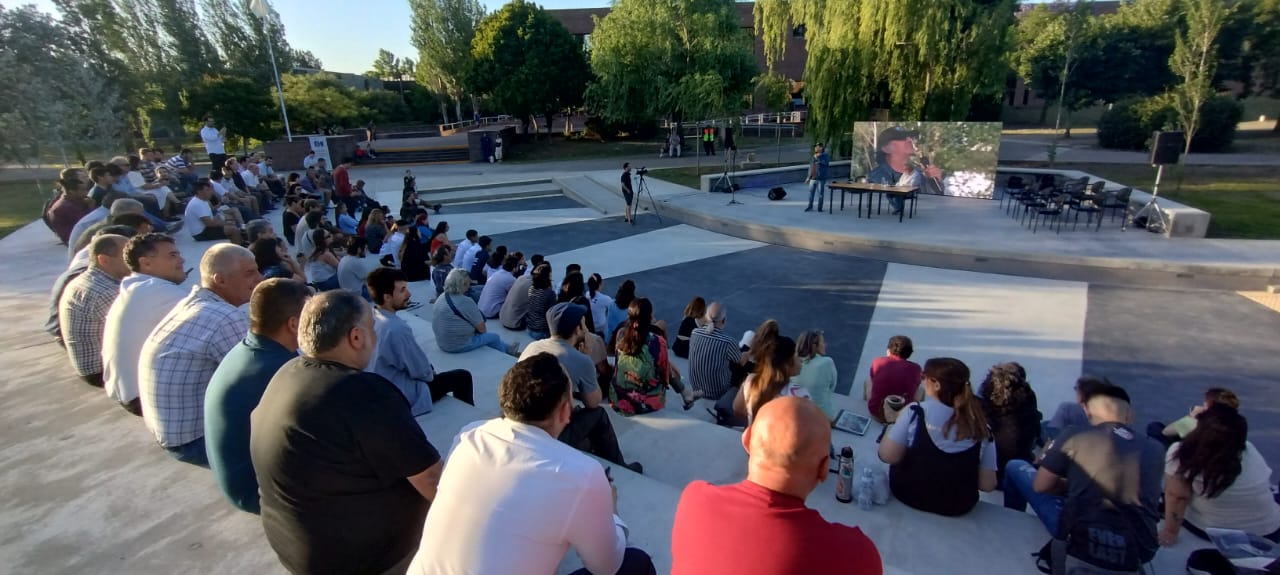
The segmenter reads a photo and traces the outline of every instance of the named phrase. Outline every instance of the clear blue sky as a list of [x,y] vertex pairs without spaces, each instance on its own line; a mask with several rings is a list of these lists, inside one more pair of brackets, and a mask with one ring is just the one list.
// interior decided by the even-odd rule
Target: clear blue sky
[[[410,41],[410,12],[407,0],[271,0],[271,4],[281,15],[290,44],[298,49],[309,50],[317,56],[328,70],[341,72],[360,73],[368,69],[381,47],[401,57],[408,56],[416,60],[417,54]],[[610,5],[609,0],[543,0],[537,3],[549,9],[596,7]],[[52,0],[10,0],[9,7],[32,2],[41,10],[57,14]],[[480,0],[489,12],[504,5],[506,0]]]

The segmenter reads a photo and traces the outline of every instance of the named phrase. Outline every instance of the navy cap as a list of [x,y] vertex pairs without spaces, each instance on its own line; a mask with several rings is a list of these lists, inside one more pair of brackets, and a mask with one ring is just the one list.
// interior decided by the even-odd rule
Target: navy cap
[[566,302],[556,304],[545,313],[549,329],[552,334],[566,339],[574,334],[588,310],[583,306]]

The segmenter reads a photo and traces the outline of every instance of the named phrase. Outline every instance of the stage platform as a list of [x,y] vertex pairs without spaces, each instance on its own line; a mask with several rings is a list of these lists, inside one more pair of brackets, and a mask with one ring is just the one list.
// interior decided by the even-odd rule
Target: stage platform
[[[788,195],[781,201],[768,201],[766,189],[744,189],[734,195],[739,204],[729,205],[730,194],[705,193],[650,177],[648,181],[659,214],[700,228],[771,244],[924,266],[1115,285],[1158,285],[1163,287],[1256,290],[1280,283],[1280,241],[1168,238],[1137,229],[1120,231],[1122,217],[1106,216],[1098,232],[1081,218],[1079,227],[1073,230],[1073,220],[1065,221],[1060,234],[1054,226],[1041,225],[1036,233],[1010,216],[998,201],[923,195],[919,200],[914,217],[901,222],[890,214],[887,200],[880,215],[858,218],[856,196],[848,196],[843,212],[837,194],[834,213],[804,212],[808,199],[807,189],[801,182],[784,186]],[[616,172],[595,172],[588,175],[597,183],[617,192]],[[650,208],[648,196],[639,199],[641,208]],[[832,204],[829,196],[822,209]]]

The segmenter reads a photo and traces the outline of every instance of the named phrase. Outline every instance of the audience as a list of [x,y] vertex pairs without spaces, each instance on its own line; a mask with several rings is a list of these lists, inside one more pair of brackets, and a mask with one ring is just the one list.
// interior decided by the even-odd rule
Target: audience
[[924,369],[925,399],[921,402],[908,404],[901,419],[891,427],[881,442],[878,451],[880,460],[890,465],[890,489],[895,497],[912,508],[945,516],[956,516],[968,513],[979,501],[978,491],[993,491],[997,485],[996,467],[997,455],[980,403],[973,394],[969,380],[970,372],[965,364],[955,358],[932,358],[926,362]]
[[417,554],[409,568],[410,574],[471,573],[550,575],[555,573],[571,546],[585,567],[573,575],[654,575],[653,561],[641,550],[627,547],[628,527],[617,515],[617,490],[598,462],[557,441],[573,424],[572,390],[576,386],[554,354],[539,353],[521,359],[502,379],[498,395],[503,417],[467,425],[456,438],[448,466],[440,480],[439,496],[426,520]]
[[1036,394],[1027,381],[1025,369],[1018,363],[1011,362],[994,365],[989,371],[979,389],[978,395],[996,447],[997,457],[997,481],[1002,483],[1006,464],[1012,460],[1032,460],[1035,447],[1041,438],[1041,423],[1042,415],[1038,409]]
[[246,222],[245,227],[245,231],[246,241],[251,244],[259,239],[266,238],[271,238],[273,239],[277,237],[270,222],[264,219],[257,219]]
[[584,276],[579,270],[572,272],[568,272],[562,281],[557,297],[557,303],[571,302],[574,298],[585,296],[586,290]]
[[602,337],[593,331],[594,319],[590,306],[590,301],[584,296],[580,296],[569,302],[586,308],[585,318],[587,329],[581,341],[576,345],[577,349],[589,356],[596,368],[598,382],[601,388],[608,390],[612,389],[612,383],[614,368],[609,362],[609,356],[606,344]]
[[210,199],[213,193],[212,187],[207,179],[201,179],[196,182],[194,189],[195,195],[189,200],[184,213],[184,226],[193,239],[197,241],[230,240],[233,244],[239,245],[242,240],[241,235],[235,224],[224,220],[221,215],[215,214],[210,204]]
[[613,298],[603,293],[605,283],[600,273],[594,273],[586,280],[586,295],[589,301],[592,315],[595,322],[592,331],[605,337],[609,337],[608,322],[609,309],[613,306]]
[[830,421],[834,421],[840,411],[833,403],[832,398],[838,379],[837,371],[834,360],[826,355],[826,344],[824,331],[819,330],[807,330],[800,335],[796,344],[798,357],[800,361],[800,372],[792,378],[792,384],[806,391],[810,399],[820,408]]
[[[785,396],[806,398],[810,397],[806,389],[791,383],[792,378],[798,374],[800,369],[796,352],[798,347],[791,338],[779,335],[773,337],[759,348],[755,369],[744,381],[737,391],[733,403],[733,412],[738,424],[749,425],[761,406],[774,399]],[[756,341],[765,339],[758,335]]]
[[530,258],[528,271],[522,271],[522,267],[518,267],[516,271],[521,271],[517,276],[509,289],[499,314],[500,323],[508,329],[517,330],[523,330],[527,328],[525,319],[528,312],[533,278],[533,271],[544,262],[543,255],[535,254]]
[[636,297],[635,292],[636,286],[634,281],[628,279],[621,283],[613,299],[613,305],[608,307],[608,313],[606,317],[606,326],[605,337],[613,343],[618,327],[629,318],[629,308],[631,303]]
[[284,233],[284,237],[290,245],[296,244],[296,229],[302,218],[306,212],[303,205],[303,197],[291,194],[285,197],[285,208],[282,214],[282,228]]
[[250,244],[249,249],[253,254],[260,273],[264,279],[291,279],[305,282],[305,275],[300,267],[288,253],[288,247],[282,238],[262,238]]
[[[469,267],[466,263],[466,258],[470,251],[476,246],[479,235],[478,231],[474,229],[468,229],[465,234],[465,239],[457,245],[454,254],[454,258],[451,263],[456,268],[462,268],[469,271]],[[448,229],[448,223],[442,221],[437,224],[437,235],[439,236],[445,233]],[[447,236],[444,236],[443,242],[447,242]],[[433,242],[433,251],[436,249]]]
[[82,180],[72,177],[65,177],[57,181],[57,185],[61,192],[59,196],[49,207],[44,215],[45,220],[63,244],[69,244],[71,233],[77,223],[85,216],[95,209],[95,205],[88,197],[85,184]]
[[545,320],[552,329],[551,337],[529,343],[519,357],[523,360],[545,353],[554,356],[561,364],[572,382],[574,398],[582,402],[582,406],[575,406],[568,424],[558,436],[560,440],[576,448],[590,453],[608,461],[625,466],[638,473],[644,469],[639,462],[625,463],[606,409],[601,405],[603,394],[596,377],[596,369],[590,357],[575,348],[588,330],[585,324],[586,307],[568,303],[560,303],[554,305],[546,314]]
[[613,404],[614,411],[628,416],[649,413],[663,409],[665,405],[666,391],[669,386],[682,396],[686,412],[698,397],[693,389],[684,385],[679,371],[668,359],[665,337],[653,332],[652,319],[653,307],[647,298],[636,298],[630,305],[628,321],[622,326],[622,334],[618,339],[615,378],[612,382],[616,399]]
[[249,305],[249,333],[228,352],[211,377],[204,400],[205,436],[209,465],[224,495],[236,508],[255,514],[260,512],[257,480],[250,456],[250,417],[266,390],[268,383],[285,364],[297,356],[299,324],[303,307],[312,292],[300,281],[285,279],[266,279],[254,288]]
[[[1083,398],[1083,407],[1092,426],[1069,429],[1043,451],[1038,468],[1028,461],[1012,460],[1004,471],[1004,506],[1021,511],[1029,503],[1051,536],[1066,543],[1066,558],[1085,559],[1096,568],[1135,572],[1153,557],[1158,548],[1157,525],[1159,518],[1157,507],[1163,476],[1163,451],[1160,444],[1132,430],[1129,423],[1133,417],[1128,394],[1118,386],[1103,383]],[[1052,560],[1042,549],[1039,563]]]
[[139,399],[139,357],[148,336],[166,315],[188,293],[180,286],[186,280],[185,261],[174,239],[158,232],[132,237],[124,249],[124,259],[132,273],[121,281],[118,295],[107,312],[102,344],[103,376],[107,395],[132,414],[142,416],[141,403]]
[[305,268],[309,256],[316,251],[316,246],[314,232],[323,229],[323,212],[315,210],[310,210],[304,215],[300,224],[296,226],[294,246],[297,254],[297,262]]
[[407,309],[411,296],[405,275],[397,269],[380,268],[369,273],[367,281],[368,292],[375,305],[373,311],[376,336],[376,352],[370,369],[395,385],[409,404],[411,413],[416,417],[430,412],[434,403],[451,393],[460,401],[474,405],[472,376],[467,370],[454,370],[437,373],[425,352],[417,342],[412,329],[396,312]]
[[1235,408],[1221,401],[1209,405],[1196,415],[1197,426],[1167,451],[1164,482],[1164,523],[1158,535],[1161,546],[1171,546],[1177,543],[1179,531],[1183,529],[1202,540],[1209,541],[1205,529],[1212,528],[1238,530],[1259,535],[1280,544],[1280,504],[1271,490],[1271,469],[1248,438],[1248,422]]
[[689,379],[693,389],[701,392],[704,398],[718,399],[732,391],[736,383],[734,371],[742,366],[743,354],[737,341],[726,334],[723,330],[727,320],[727,312],[719,302],[713,302],[707,307],[704,324],[693,331],[690,340],[689,369],[690,374]]
[[[50,290],[50,297],[47,308],[46,320],[44,326],[45,331],[50,334],[58,345],[65,347],[61,330],[60,315],[60,305],[63,293],[68,285],[87,270],[90,257],[86,257],[82,265],[74,262],[56,278]],[[132,237],[136,231],[126,226],[107,226],[95,232],[90,238],[108,234]]]
[[1073,402],[1064,402],[1059,405],[1051,419],[1041,424],[1045,443],[1052,440],[1067,429],[1089,427],[1090,423],[1083,408],[1084,398],[1093,394],[1104,386],[1112,384],[1105,377],[1101,378],[1085,375],[1078,379],[1074,389],[1078,399]]
[[129,237],[105,233],[93,239],[90,248],[90,262],[87,270],[69,283],[60,298],[59,309],[60,330],[64,340],[68,357],[76,374],[88,384],[98,387],[104,387],[102,350],[106,317],[110,307],[118,295],[121,280],[131,272],[122,253]]
[[671,533],[672,575],[809,574],[840,573],[879,575],[884,571],[880,556],[873,542],[858,528],[826,521],[818,511],[805,506],[805,500],[828,475],[831,431],[825,414],[809,401],[796,398],[779,398],[763,406],[743,435],[742,444],[749,455],[746,481],[720,487],[701,480],[688,484],[680,499]]
[[925,390],[921,387],[922,379],[922,369],[917,363],[909,361],[913,351],[913,344],[909,336],[895,335],[889,339],[886,355],[875,359],[870,368],[870,376],[864,386],[864,398],[871,416],[880,423],[892,422],[899,415],[895,413],[887,413],[884,407],[887,397],[898,396],[902,401],[894,400],[897,405],[905,405],[914,401],[922,401]]
[[687,359],[689,355],[689,348],[690,340],[693,330],[700,326],[706,311],[706,301],[701,297],[696,295],[686,306],[683,312],[683,318],[678,328],[676,337],[672,344],[672,350],[676,356]]
[[442,466],[441,455],[425,436],[400,392],[380,375],[364,371],[376,352],[373,313],[365,300],[345,290],[334,290],[311,297],[302,310],[298,338],[302,356],[287,362],[270,381],[250,420],[250,455],[259,484],[262,521],[266,538],[286,569],[293,573],[403,573],[415,551],[431,499],[435,499]]
[[501,268],[489,278],[482,289],[478,305],[485,319],[499,319],[502,308],[516,280],[514,273],[519,263],[520,256],[514,254],[508,254],[503,259]]
[[524,322],[529,336],[535,340],[544,339],[550,336],[548,325],[545,320],[547,311],[557,303],[557,293],[552,289],[551,272],[551,266],[546,262],[534,268],[532,273],[531,284],[527,293],[527,310],[525,314]]
[[78,220],[71,229],[67,238],[68,251],[67,256],[69,261],[82,246],[76,247],[80,239],[91,226],[104,221],[111,215],[111,208],[116,201],[129,199],[125,194],[117,192],[109,192],[104,194],[101,200],[96,200],[96,207]]
[[438,345],[445,353],[464,353],[485,346],[511,354],[515,352],[515,344],[505,344],[499,334],[488,331],[484,318],[475,301],[466,296],[470,286],[470,278],[466,271],[461,269],[452,269],[446,278],[443,293],[437,300],[433,308],[432,317],[432,328]]
[[1238,410],[1240,406],[1239,400],[1235,393],[1228,389],[1217,387],[1206,389],[1203,403],[1197,404],[1192,407],[1188,415],[1181,418],[1166,426],[1160,422],[1153,422],[1148,425],[1147,430],[1148,436],[1159,441],[1167,447],[1184,438],[1196,427],[1199,415],[1215,404],[1222,404]]
[[472,247],[467,255],[464,259],[464,264],[463,269],[467,270],[474,284],[483,284],[486,280],[484,269],[491,255],[489,248],[492,242],[490,236],[480,236],[475,246]]
[[319,291],[326,291],[340,288],[337,275],[338,259],[330,249],[333,236],[328,230],[321,228],[311,231],[311,237],[312,251],[307,254],[305,268],[307,284],[313,286]]
[[230,244],[216,244],[205,253],[200,264],[201,284],[175,305],[148,337],[141,351],[139,362],[139,388],[144,421],[160,445],[172,456],[181,461],[207,467],[208,463],[204,438],[204,402],[207,385],[218,365],[230,350],[244,338],[249,328],[248,318],[238,307],[250,301],[253,290],[262,279],[252,254],[245,248]]
[[365,238],[353,236],[348,238],[344,255],[339,261],[337,272],[338,283],[341,288],[357,294],[363,294],[365,281],[370,271],[370,264],[365,261],[367,253],[367,242]]
[[107,218],[88,227],[79,236],[69,247],[69,260],[68,267],[87,266],[90,260],[88,247],[91,240],[98,235],[101,230],[108,226],[129,226],[137,233],[150,233],[153,229],[143,213],[144,209],[140,203],[134,200],[126,198],[121,198],[112,204]]

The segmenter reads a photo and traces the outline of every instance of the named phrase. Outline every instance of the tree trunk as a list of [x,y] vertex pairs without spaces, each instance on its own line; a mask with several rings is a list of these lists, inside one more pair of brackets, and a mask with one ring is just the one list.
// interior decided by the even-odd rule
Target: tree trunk
[[1041,107],[1039,118],[1038,125],[1043,126],[1047,123],[1047,115],[1050,103],[1046,98]]
[[461,111],[461,99],[460,95],[457,97],[455,97],[455,110],[458,122],[462,122],[463,118]]
[[440,124],[447,124],[448,122],[447,107],[445,102],[443,99],[439,99],[438,102],[440,114]]

